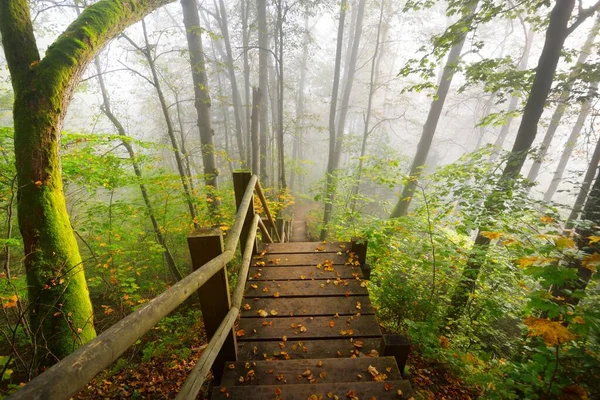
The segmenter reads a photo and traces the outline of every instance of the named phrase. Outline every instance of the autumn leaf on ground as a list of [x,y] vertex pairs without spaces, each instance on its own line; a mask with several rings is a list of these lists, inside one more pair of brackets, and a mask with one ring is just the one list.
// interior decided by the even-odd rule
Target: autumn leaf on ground
[[529,331],[528,336],[532,337],[541,336],[547,346],[554,346],[574,339],[575,335],[559,322],[541,318],[529,317],[523,321],[527,326]]
[[245,335],[245,333],[244,329],[241,329],[237,331],[236,334],[237,337],[241,337]]
[[262,309],[259,309],[257,312],[258,315],[262,317],[267,317],[269,315],[268,312]]
[[250,305],[246,303],[245,305],[244,303],[243,309],[247,311],[251,309],[251,306]]

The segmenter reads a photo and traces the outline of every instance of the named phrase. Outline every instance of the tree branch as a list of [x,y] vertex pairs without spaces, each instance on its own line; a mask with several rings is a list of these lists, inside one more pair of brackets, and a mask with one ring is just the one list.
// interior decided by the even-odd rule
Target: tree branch
[[567,37],[582,23],[589,17],[591,16],[600,9],[600,0],[592,6],[584,10],[580,1],[579,6],[579,11],[577,19],[573,23],[567,30]]

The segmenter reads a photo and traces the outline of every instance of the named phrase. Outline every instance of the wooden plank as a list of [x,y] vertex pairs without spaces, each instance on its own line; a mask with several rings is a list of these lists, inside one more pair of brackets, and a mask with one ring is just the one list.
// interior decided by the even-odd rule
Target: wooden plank
[[333,271],[327,271],[322,268],[319,269],[314,266],[300,266],[280,268],[274,267],[251,267],[249,273],[249,280],[282,280],[286,281],[291,280],[334,279],[339,278],[343,279],[364,278],[364,275],[359,267],[339,266],[333,265]]
[[261,297],[288,297],[343,296],[368,295],[368,291],[365,282],[357,279],[332,279],[328,280],[311,280],[289,281],[267,281],[247,282],[244,297],[254,298]]
[[[354,296],[349,298],[343,297],[291,298],[268,298],[246,299],[244,303],[249,305],[250,309],[246,310],[246,305],[242,306],[241,317],[260,317],[258,313],[260,309],[268,312],[270,317],[308,316],[333,315],[337,313],[339,315],[354,315],[358,313],[365,314],[375,314],[368,296]],[[270,314],[273,310],[277,313],[275,316]]]
[[252,265],[261,266],[277,266],[281,267],[290,266],[313,265],[322,264],[327,260],[331,261],[334,265],[344,265],[348,260],[348,254],[343,253],[339,255],[336,253],[308,253],[304,254],[265,254],[264,256],[255,258]]
[[363,339],[362,347],[355,347],[356,341],[354,338],[345,339],[340,338],[336,339],[296,340],[288,340],[286,348],[283,354],[279,344],[281,340],[273,341],[238,341],[238,359],[243,360],[261,360],[275,358],[283,359],[286,356],[293,359],[333,358],[338,357],[347,358],[353,355],[357,355],[361,356],[371,354],[373,350],[379,352],[381,344],[381,338],[367,338]]
[[[317,381],[312,383],[364,382],[372,380],[372,376],[369,372],[369,366],[374,368],[382,375],[378,375],[386,381],[403,379],[393,357],[363,357],[361,358],[335,358],[261,361],[246,362],[242,361],[227,363],[220,386],[230,388],[238,386],[271,385],[294,384],[305,383],[312,379],[307,379],[307,370]],[[254,371],[251,377],[247,375],[250,370]],[[240,381],[240,376],[244,377],[244,382]]]
[[334,253],[341,252],[345,254],[347,250],[351,249],[351,242],[335,242],[331,243],[315,242],[291,242],[289,243],[268,243],[262,244],[259,248],[259,252],[265,251],[269,254],[301,253]]
[[[256,400],[270,399],[305,400],[314,395],[318,398],[328,399],[330,394],[332,398],[349,399],[348,393],[352,392],[355,398],[362,399],[368,399],[375,398],[379,400],[389,400],[408,399],[414,395],[408,380],[393,380],[395,381],[375,382],[370,381],[349,383],[350,382],[333,383],[299,384],[259,385],[228,387],[222,391],[220,386],[214,389],[211,398],[217,400],[232,400],[239,399]],[[397,390],[401,390],[402,396],[398,395]]]
[[327,338],[336,338],[353,337],[358,338],[382,336],[376,317],[372,314],[356,316],[341,316],[337,318],[331,316],[319,317],[258,318],[240,318],[238,334],[242,329],[245,335],[238,337],[238,341],[265,340],[280,340],[282,349],[289,347],[281,340],[285,336],[287,340],[301,340]]

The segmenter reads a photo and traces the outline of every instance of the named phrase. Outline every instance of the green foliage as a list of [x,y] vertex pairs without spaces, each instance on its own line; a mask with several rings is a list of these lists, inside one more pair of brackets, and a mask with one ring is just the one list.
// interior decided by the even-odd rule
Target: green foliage
[[[520,177],[511,184],[511,197],[505,195],[492,198],[500,212],[490,216],[483,205],[498,188],[505,159],[490,163],[491,148],[467,155],[457,162],[439,169],[430,176],[427,183],[422,183],[412,203],[417,207],[406,217],[391,220],[374,214],[339,212],[331,225],[331,230],[339,240],[348,240],[350,236],[364,237],[369,243],[368,261],[373,267],[369,291],[387,328],[407,334],[423,355],[448,366],[481,391],[483,398],[496,399],[538,398],[544,396],[553,398],[570,391],[598,395],[593,376],[600,372],[598,289],[597,279],[592,280],[586,289],[572,294],[582,300],[574,306],[552,292],[552,288],[575,282],[577,270],[571,267],[572,260],[578,259],[594,270],[600,265],[600,255],[583,253],[568,230],[565,234],[559,212],[530,197],[527,192],[528,182]],[[492,240],[490,246],[477,257],[482,269],[465,311],[452,330],[447,328],[446,314],[467,259],[473,255],[473,235],[480,226],[486,227],[482,235]],[[390,183],[394,183],[397,178],[382,160],[378,160],[379,167],[372,168],[369,180]],[[372,202],[381,206],[375,198],[358,198],[358,210]],[[340,177],[339,190],[349,190]],[[342,199],[348,196],[341,192],[337,197]],[[600,240],[598,232],[591,240]]]

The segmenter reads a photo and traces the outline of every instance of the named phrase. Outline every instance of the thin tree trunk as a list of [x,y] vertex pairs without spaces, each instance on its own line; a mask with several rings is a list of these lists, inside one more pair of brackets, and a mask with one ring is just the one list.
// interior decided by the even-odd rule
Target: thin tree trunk
[[284,84],[284,46],[284,35],[283,24],[284,20],[283,11],[283,0],[279,0],[277,4],[277,11],[278,49],[279,58],[278,61],[278,67],[279,71],[278,78],[278,133],[277,137],[278,147],[279,171],[279,189],[284,191],[287,187],[285,172],[284,130],[283,121]]
[[[507,111],[508,116],[498,135],[494,144],[494,151],[490,159],[491,162],[495,161],[500,154],[501,150],[503,149],[504,143],[510,131],[510,128],[514,118],[513,116],[517,108],[520,99],[517,93],[511,97]],[[531,27],[526,33],[525,43],[518,69],[520,71],[524,71],[527,67],[532,45],[535,33]]]
[[152,82],[157,94],[167,129],[167,133],[171,143],[175,157],[176,164],[184,192],[184,194],[190,215],[190,218],[197,228],[197,216],[190,184],[191,180],[186,171],[179,144],[176,137],[175,131],[166,100],[163,93],[155,63],[151,51],[151,47],[148,38],[145,22],[142,20],[143,35],[145,47],[140,47],[131,39],[125,35],[122,36],[143,55],[150,69],[152,76]]
[[247,144],[246,148],[247,152],[246,160],[249,167],[253,161],[251,161],[252,152],[251,147],[251,117],[252,109],[250,90],[251,85],[250,80],[250,69],[248,53],[249,49],[249,36],[248,29],[249,9],[246,0],[240,0],[240,4],[242,23],[242,35],[243,57],[244,88],[245,100],[245,119],[247,138]]
[[197,123],[200,135],[201,149],[204,171],[204,179],[207,192],[207,199],[209,203],[209,210],[213,216],[217,216],[220,203],[216,195],[218,188],[218,170],[216,166],[213,137],[214,133],[211,122],[210,113],[211,102],[205,64],[199,19],[198,11],[194,0],[181,0],[186,37],[190,56],[190,62],[195,100],[194,104],[197,112]]
[[[567,140],[551,182],[544,196],[544,201],[549,202],[551,201],[561,181],[568,162],[575,147],[579,136],[583,128],[585,121],[590,113],[592,107],[591,100],[596,94],[598,89],[598,82],[594,82],[591,86],[588,92],[588,96],[583,103],[577,120]],[[578,206],[581,207],[582,203]]]
[[[308,56],[308,46],[310,39],[310,33],[308,27],[308,13],[306,14],[304,27],[305,31],[303,43],[302,57],[300,67],[300,77],[298,85],[298,95],[296,105],[296,117],[294,129],[293,156],[294,162],[301,158],[299,156],[299,151],[303,141],[304,119],[304,93],[305,87]],[[290,172],[290,186],[292,190],[295,190],[295,182],[296,172],[294,167]]]
[[335,61],[333,86],[330,106],[329,125],[329,152],[327,168],[325,193],[324,202],[324,211],[323,224],[320,236],[320,240],[325,240],[328,232],[328,226],[332,211],[333,203],[332,205],[335,188],[334,184],[335,158],[336,132],[335,125],[338,95],[340,75],[340,69],[343,39],[344,26],[347,4],[347,0],[342,0],[340,8],[340,16],[339,20]]
[[594,23],[580,52],[577,62],[568,76],[566,85],[559,98],[557,106],[553,114],[549,125],[528,175],[527,178],[532,183],[536,181],[538,175],[543,161],[547,153],[559,125],[569,104],[569,99],[574,81],[581,72],[581,66],[585,63],[591,52],[594,41],[600,30],[600,13]]
[[[417,149],[416,153],[410,168],[408,180],[402,191],[399,199],[390,217],[395,218],[407,215],[408,209],[417,186],[418,181],[422,173],[437,127],[446,98],[453,78],[455,65],[460,61],[461,54],[467,35],[463,35],[459,40],[450,50],[435,97],[431,104],[430,108]],[[464,18],[469,19],[473,16],[477,6],[477,2],[469,7],[469,14]]]
[[[523,165],[529,149],[535,138],[539,121],[543,112],[544,106],[551,88],[554,76],[566,37],[570,33],[568,25],[576,0],[563,0],[556,3],[551,13],[544,46],[541,54],[529,97],[525,106],[524,112],[514,145],[497,187],[485,201],[485,212],[489,215],[494,215],[502,211],[502,205],[505,198],[511,192],[513,184]],[[486,254],[490,239],[480,233],[489,229],[481,225],[475,243],[454,294],[447,315],[448,321],[455,321],[462,313],[468,301],[470,293],[474,291],[482,264],[481,257]]]
[[353,34],[352,47],[347,64],[347,76],[342,94],[338,121],[336,141],[334,157],[334,168],[338,168],[341,155],[347,114],[348,114],[349,104],[351,94],[356,70],[356,64],[358,56],[358,51],[362,34],[363,20],[366,0],[359,0],[356,17],[355,30]]
[[268,36],[266,14],[266,0],[257,0],[258,39],[259,49],[259,88],[261,93],[260,114],[260,180],[265,184],[268,180],[267,167],[268,135],[268,81]]
[[253,88],[253,97],[251,121],[252,123],[250,132],[251,132],[252,164],[252,173],[258,175],[260,168],[259,131],[260,111],[261,97],[261,93],[260,88]]
[[586,199],[593,180],[595,175],[596,170],[600,162],[600,139],[596,145],[593,153],[587,170],[582,183],[581,187],[570,214],[566,223],[567,227],[572,227],[572,222],[578,218],[582,208]]
[[351,209],[353,214],[355,212],[362,174],[364,159],[366,152],[366,146],[368,137],[371,131],[369,129],[372,110],[372,105],[374,94],[377,88],[376,75],[377,77],[376,69],[378,62],[378,53],[380,45],[380,39],[384,10],[385,1],[381,0],[380,12],[374,53],[372,58],[369,88],[369,93],[366,114],[364,121],[364,128],[360,155],[356,175],[355,182],[351,191],[352,203]]
[[[233,55],[230,41],[228,23],[227,11],[225,5],[224,0],[218,0],[218,11],[219,16],[218,21],[225,45],[226,54],[227,60],[226,65],[231,86],[234,113],[234,117],[236,129],[236,135],[239,157],[243,167],[247,165],[246,154],[244,147],[244,143],[243,139],[244,135],[244,128],[242,122],[242,108],[240,95],[235,74]],[[216,1],[214,6],[217,8]]]
[[[131,161],[146,208],[146,210],[151,221],[157,243],[163,248],[163,254],[169,270],[176,282],[184,278],[177,267],[173,257],[167,245],[167,242],[157,221],[153,207],[149,197],[147,189],[142,179],[143,178],[141,168],[137,160],[137,157],[133,148],[128,140],[122,138],[121,142],[127,151]],[[102,111],[108,118],[116,129],[120,136],[124,137],[128,136],[123,126],[115,115],[113,114],[109,97],[106,88],[103,75],[98,57],[95,57],[94,61],[103,101]]]
[[183,112],[181,108],[178,91],[172,90],[175,97],[177,117],[179,128],[181,148],[186,174],[190,179],[190,187],[194,196],[195,194],[192,175],[190,163],[190,158],[186,146],[186,139],[184,129],[183,117]]

